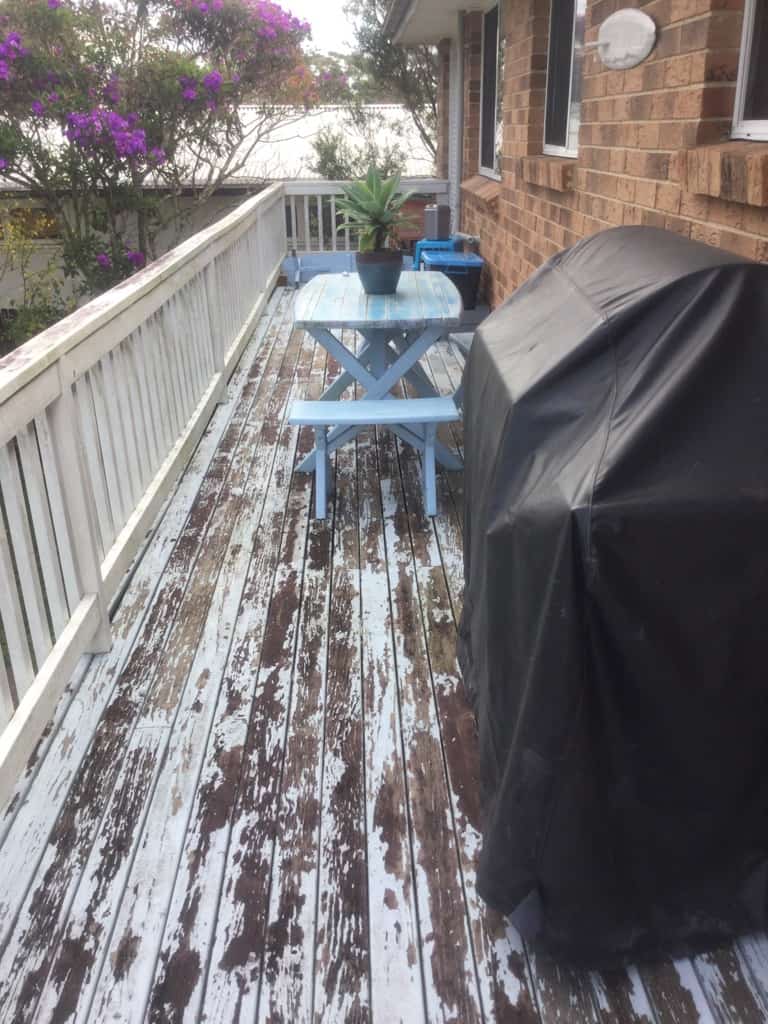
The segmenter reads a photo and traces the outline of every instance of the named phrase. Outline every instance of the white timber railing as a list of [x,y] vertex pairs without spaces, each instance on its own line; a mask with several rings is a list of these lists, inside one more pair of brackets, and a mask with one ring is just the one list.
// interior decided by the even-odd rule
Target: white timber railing
[[109,607],[149,528],[205,428],[278,277],[286,249],[286,221],[283,185],[275,185],[246,201],[232,213],[19,348],[0,364],[0,807],[6,801],[82,654],[106,651],[110,645]]
[[[343,252],[354,251],[357,247],[357,237],[347,229],[339,230],[343,219],[337,209],[336,201],[343,193],[345,182],[315,179],[285,181],[287,238],[289,250],[300,254],[316,252]],[[418,178],[402,178],[401,187],[403,191],[413,192],[415,197],[428,197],[431,202],[448,202],[449,183],[446,179]],[[416,214],[415,221],[421,220]]]

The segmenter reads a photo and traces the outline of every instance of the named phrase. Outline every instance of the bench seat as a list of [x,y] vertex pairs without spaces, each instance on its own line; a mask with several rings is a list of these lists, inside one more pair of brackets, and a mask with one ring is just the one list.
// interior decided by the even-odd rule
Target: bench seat
[[428,398],[343,401],[297,400],[292,403],[289,418],[290,424],[312,426],[315,431],[317,453],[315,461],[316,518],[322,519],[326,517],[328,464],[327,443],[327,428],[341,426],[384,426],[402,424],[421,425],[424,429],[424,487],[425,509],[428,515],[436,515],[435,440],[437,423],[458,421],[460,414],[452,397],[429,397]]

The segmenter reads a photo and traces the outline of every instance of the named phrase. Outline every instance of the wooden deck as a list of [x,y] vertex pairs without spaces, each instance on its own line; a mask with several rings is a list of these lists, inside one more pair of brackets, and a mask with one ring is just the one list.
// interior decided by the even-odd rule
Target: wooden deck
[[[478,898],[473,877],[480,847],[474,721],[462,695],[454,649],[462,586],[460,474],[439,474],[441,514],[432,522],[423,517],[417,457],[384,434],[364,433],[335,457],[335,511],[324,524],[311,519],[311,477],[291,471],[312,440],[285,423],[292,396],[316,396],[335,371],[301,333],[291,329],[292,293],[278,292],[182,480],[157,523],[114,617],[114,648],[79,668],[0,826],[0,1021],[172,1021],[481,1022],[760,1022],[768,1019],[768,942],[760,935],[691,960],[663,961],[607,975],[574,972],[533,954]],[[447,347],[437,346],[428,362],[438,387],[449,393],[461,372]]]

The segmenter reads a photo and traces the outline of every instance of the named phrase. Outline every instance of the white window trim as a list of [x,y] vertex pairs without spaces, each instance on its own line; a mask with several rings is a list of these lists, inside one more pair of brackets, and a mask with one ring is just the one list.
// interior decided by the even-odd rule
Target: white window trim
[[[575,38],[578,3],[574,1],[573,14],[571,53],[569,69],[569,90],[567,108],[566,131],[566,139],[570,137],[571,103],[571,97],[573,86],[573,66],[575,54]],[[571,158],[578,158],[578,148],[549,144],[544,141],[543,148],[543,154]],[[546,133],[546,118],[549,75],[549,58],[548,60],[545,79],[544,126],[544,133]],[[550,14],[549,21],[551,32],[552,18],[552,7],[558,0],[550,0]],[[549,38],[548,40],[548,56],[549,54]]]
[[482,163],[483,139],[483,129],[485,49],[485,17],[494,7],[498,7],[496,53],[497,89],[498,87],[498,41],[501,28],[502,6],[504,0],[498,0],[488,4],[482,10],[481,50],[480,71],[480,124],[478,157],[479,173],[498,181],[502,180],[502,174],[494,168],[485,167]]
[[734,116],[731,137],[737,139],[768,140],[768,120],[744,120],[744,113],[747,83],[750,69],[750,62],[757,0],[746,0],[744,14],[739,64],[735,97]]

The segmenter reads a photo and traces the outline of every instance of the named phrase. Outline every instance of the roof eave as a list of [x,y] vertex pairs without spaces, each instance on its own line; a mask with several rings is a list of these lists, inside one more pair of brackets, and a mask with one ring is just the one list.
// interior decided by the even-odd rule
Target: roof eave
[[383,27],[384,31],[388,36],[392,42],[397,44],[401,42],[401,35],[412,15],[416,0],[393,0],[385,19]]
[[392,0],[384,24],[384,28],[393,44],[405,46],[434,45],[447,38],[454,38],[458,35],[460,15],[464,10],[482,9],[482,0]]

